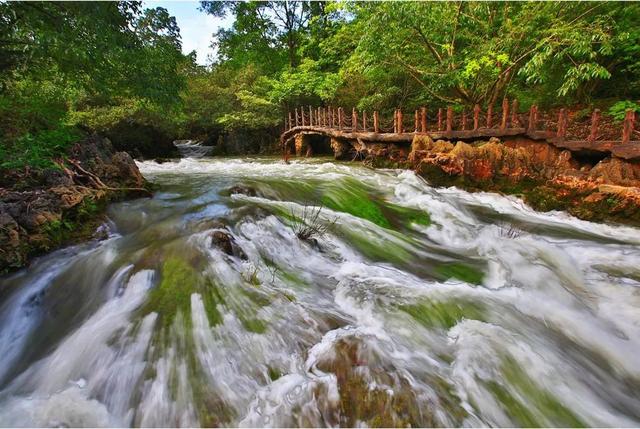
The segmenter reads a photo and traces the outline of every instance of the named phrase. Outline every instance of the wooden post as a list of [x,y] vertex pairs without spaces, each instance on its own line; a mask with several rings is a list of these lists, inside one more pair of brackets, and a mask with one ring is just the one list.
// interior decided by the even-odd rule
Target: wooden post
[[536,131],[538,116],[537,106],[533,104],[530,108],[529,114],[528,133],[533,133]]
[[398,133],[401,134],[404,132],[403,123],[403,117],[402,110],[400,109],[398,109]]
[[292,114],[289,110],[289,126],[291,129],[293,125]]
[[366,111],[363,111],[362,114],[362,127],[364,132],[368,131],[367,130],[367,124]]
[[318,107],[316,111],[317,125],[318,126],[322,126],[322,122],[321,107]]
[[512,103],[511,120],[511,128],[516,128],[520,126],[518,117],[519,103],[517,99],[514,99]]
[[397,120],[398,116],[398,109],[396,109],[394,110],[393,119],[393,132],[397,134],[398,126]]
[[314,125],[313,116],[313,110],[311,106],[310,105],[308,106],[309,112],[309,125],[312,126]]
[[626,144],[630,142],[634,130],[635,120],[635,111],[629,108],[626,112],[623,124],[622,144]]
[[477,130],[479,127],[479,122],[480,106],[477,104],[475,104],[474,109],[473,128],[473,130]]
[[451,106],[447,106],[446,126],[446,131],[449,136],[451,135],[453,123],[453,110]]
[[567,114],[566,109],[562,108],[559,113],[558,118],[557,130],[556,137],[562,140],[564,140],[566,136],[567,130]]
[[600,119],[600,111],[599,109],[595,109],[592,114],[590,132],[588,139],[589,142],[592,143],[597,139],[599,125]]
[[465,110],[463,110],[461,120],[461,128],[463,131],[466,130],[467,115]]
[[427,111],[426,107],[422,107],[421,110],[421,131],[422,133],[426,133],[427,131]]
[[355,108],[353,108],[352,111],[352,131],[357,131],[357,124],[358,116]]
[[500,128],[502,131],[506,130],[508,117],[509,117],[509,102],[506,96],[503,98],[502,109],[502,118]]
[[379,133],[379,114],[377,110],[375,110],[373,115],[374,127],[374,133]]
[[492,126],[493,104],[488,106],[486,121],[486,128],[491,128]]
[[304,108],[302,107],[300,108],[301,124],[303,126],[305,126],[305,119]]
[[414,119],[414,124],[415,126],[414,131],[415,133],[419,132],[419,117],[418,110],[415,110]]
[[442,108],[439,108],[438,111],[438,131],[442,131]]
[[330,105],[329,110],[330,122],[330,126],[331,128],[335,128],[335,109],[333,109]]
[[338,129],[341,130],[342,130],[342,107],[338,107]]

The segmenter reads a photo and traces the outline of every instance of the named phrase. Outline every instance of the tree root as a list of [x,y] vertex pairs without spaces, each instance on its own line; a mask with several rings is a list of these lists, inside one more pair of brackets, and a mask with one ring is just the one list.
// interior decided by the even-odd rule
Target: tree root
[[[65,159],[58,159],[53,162],[63,171],[66,176],[70,178],[73,183],[79,186],[86,187],[82,181],[83,178],[93,189],[99,190],[119,192],[139,192],[148,196],[152,196],[152,192],[145,188],[137,187],[119,187],[115,188],[107,185],[96,175],[83,168],[77,160],[67,159],[65,164]],[[70,164],[72,169],[67,167],[66,163]]]

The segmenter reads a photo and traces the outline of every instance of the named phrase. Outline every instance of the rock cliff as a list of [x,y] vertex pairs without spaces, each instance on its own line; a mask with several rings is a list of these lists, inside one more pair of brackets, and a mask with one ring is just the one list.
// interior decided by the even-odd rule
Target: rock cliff
[[0,273],[23,266],[32,257],[65,244],[92,236],[101,222],[103,209],[108,201],[127,196],[148,195],[147,185],[131,156],[125,152],[116,152],[108,139],[93,135],[74,145],[69,151],[65,159],[55,160],[59,168],[35,171],[5,171],[0,182]]

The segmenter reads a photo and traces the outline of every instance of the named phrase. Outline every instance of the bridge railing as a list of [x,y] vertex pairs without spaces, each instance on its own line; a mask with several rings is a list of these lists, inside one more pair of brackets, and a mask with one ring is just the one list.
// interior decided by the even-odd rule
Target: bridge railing
[[354,108],[349,111],[341,107],[327,106],[315,107],[309,106],[296,108],[285,116],[285,132],[297,127],[308,127],[330,129],[342,132],[361,133],[436,133],[445,135],[464,130],[469,135],[526,133],[560,141],[569,140],[583,140],[587,142],[607,141],[623,144],[640,140],[640,130],[636,130],[636,113],[628,109],[621,124],[603,120],[600,110],[596,109],[581,118],[570,118],[567,109],[563,108],[556,111],[541,112],[535,104],[526,112],[521,111],[517,99],[510,101],[505,97],[499,110],[490,105],[485,109],[476,104],[472,109],[455,110],[452,106],[430,110],[426,106],[408,113],[399,109],[395,109],[391,116],[384,117],[377,111],[370,112],[364,111],[359,112]]

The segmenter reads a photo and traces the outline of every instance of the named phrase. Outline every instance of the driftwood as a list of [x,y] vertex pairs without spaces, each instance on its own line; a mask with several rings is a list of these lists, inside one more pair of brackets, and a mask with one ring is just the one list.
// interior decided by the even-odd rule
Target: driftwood
[[[77,160],[69,159],[59,159],[53,162],[63,171],[65,175],[71,179],[74,184],[84,187],[81,182],[83,178],[90,184],[93,189],[106,191],[125,192],[138,192],[152,197],[152,193],[147,189],[139,187],[119,187],[115,188],[107,185],[96,175],[83,168]],[[70,164],[71,168],[68,168],[66,164]]]

